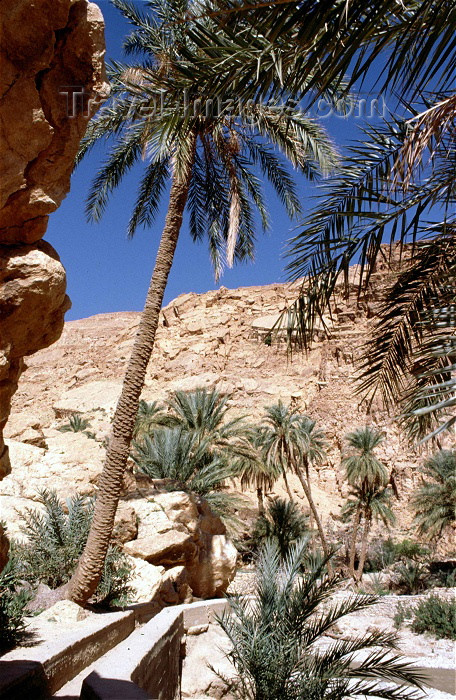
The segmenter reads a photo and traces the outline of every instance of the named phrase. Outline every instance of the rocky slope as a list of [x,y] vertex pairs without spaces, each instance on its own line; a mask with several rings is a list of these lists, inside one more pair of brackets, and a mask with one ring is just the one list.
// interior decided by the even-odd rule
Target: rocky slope
[[[326,432],[330,446],[327,459],[312,475],[316,500],[328,527],[339,527],[337,516],[345,491],[341,462],[344,434],[367,423],[381,427],[387,435],[378,453],[393,474],[399,493],[399,526],[405,530],[410,523],[406,497],[418,479],[416,468],[419,457],[407,450],[391,418],[376,404],[368,414],[353,392],[354,361],[360,344],[366,335],[374,306],[388,275],[381,265],[375,275],[369,295],[358,305],[351,299],[335,303],[331,339],[318,338],[309,355],[296,354],[288,358],[284,343],[268,345],[267,337],[270,327],[295,296],[297,290],[283,284],[230,290],[224,288],[201,295],[191,294],[180,296],[163,309],[155,350],[148,371],[144,396],[147,400],[164,399],[175,389],[192,389],[199,386],[214,387],[231,394],[232,413],[259,419],[264,406],[282,399],[308,413]],[[38,487],[51,486],[65,494],[77,490],[89,493],[93,491],[103,458],[102,441],[109,430],[109,423],[120,389],[123,373],[139,320],[138,313],[106,314],[67,323],[59,342],[30,358],[13,401],[11,417],[6,429],[15,471],[0,485],[0,504],[6,517],[12,515],[11,505],[18,498],[33,499]],[[75,411],[90,419],[96,441],[81,433],[62,433],[56,430]],[[302,497],[300,485],[291,481],[298,499]]]

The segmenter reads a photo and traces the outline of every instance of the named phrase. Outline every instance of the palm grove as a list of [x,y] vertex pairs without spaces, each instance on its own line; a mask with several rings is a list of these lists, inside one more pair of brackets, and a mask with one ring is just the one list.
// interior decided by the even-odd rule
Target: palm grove
[[[309,348],[316,322],[330,310],[337,283],[347,281],[349,264],[360,262],[359,292],[367,286],[384,241],[397,241],[403,264],[386,294],[360,365],[359,397],[370,401],[377,393],[405,427],[411,440],[445,437],[454,427],[456,342],[455,333],[454,149],[456,102],[452,91],[456,65],[456,6],[454,2],[320,2],[240,4],[222,0],[207,4],[165,0],[137,5],[112,0],[133,28],[123,43],[127,62],[110,64],[111,97],[90,122],[78,156],[78,162],[99,142],[106,144],[107,155],[95,177],[87,201],[87,216],[98,221],[127,172],[140,162],[143,171],[132,205],[128,234],[132,237],[139,226],[152,227],[162,199],[167,198],[167,215],[141,320],[116,410],[85,550],[69,583],[69,597],[84,604],[97,589],[108,549],[128,455],[132,452],[138,468],[153,478],[164,478],[210,499],[217,510],[231,509],[225,483],[235,478],[256,488],[263,530],[271,536],[279,518],[295,522],[295,559],[304,530],[315,527],[325,565],[331,574],[331,546],[312,494],[311,469],[325,457],[326,437],[310,418],[280,403],[266,407],[263,422],[254,426],[226,416],[226,399],[216,394],[174,395],[167,410],[139,402],[151,354],[165,290],[185,212],[193,241],[206,240],[217,278],[225,266],[253,258],[257,220],[265,230],[270,224],[262,184],[270,182],[290,219],[300,220],[299,232],[289,241],[289,279],[303,278],[301,295],[287,315],[291,342]],[[348,548],[348,570],[358,582],[363,572],[370,529],[375,519],[390,524],[394,518],[390,475],[375,453],[383,437],[375,428],[363,427],[347,436],[344,464],[350,495],[342,514],[353,523]],[[382,59],[379,86],[398,95],[402,113],[366,130],[362,140],[342,159],[324,128],[299,105],[311,106],[322,95],[339,109],[350,103],[350,92],[377,58]],[[435,536],[454,521],[454,452],[444,450],[425,464],[423,485],[413,498],[419,531]],[[315,210],[303,220],[301,198],[293,177],[293,169],[313,181],[329,175]],[[309,520],[301,524],[287,480],[289,472],[297,476],[308,504]],[[265,513],[264,497],[278,478],[283,479],[290,501]],[[217,107],[217,96],[245,104],[237,114]],[[278,552],[291,551],[291,541],[284,547],[277,535]]]
[[[403,52],[420,41],[419,27],[429,30],[428,54],[453,71],[454,36],[444,52],[445,35],[441,17],[433,3],[412,4],[401,11],[384,4],[373,17],[357,3],[352,40],[347,22],[342,21],[342,5],[329,8],[315,20],[314,36],[306,25],[306,5],[270,6],[267,12],[223,12],[231,8],[217,7],[208,20],[201,6],[169,3],[148,3],[144,12],[117,0],[113,2],[134,27],[123,45],[132,62],[111,65],[112,98],[90,123],[80,151],[80,159],[99,139],[108,140],[112,147],[94,181],[87,204],[88,215],[98,220],[125,173],[141,158],[145,166],[130,221],[129,234],[133,235],[138,225],[150,226],[170,177],[168,212],[142,319],[114,420],[88,544],[71,585],[71,597],[82,602],[94,591],[107,550],[145,374],[153,346],[159,312],[185,209],[189,211],[189,227],[193,240],[206,239],[217,276],[224,265],[253,256],[255,208],[266,228],[267,214],[258,173],[270,180],[290,217],[300,215],[300,200],[286,162],[312,179],[332,171],[327,198],[291,243],[291,275],[306,274],[303,290],[307,303],[296,302],[296,335],[304,344],[310,342],[314,322],[330,303],[335,284],[358,253],[361,257],[360,286],[368,281],[388,224],[405,247],[408,234],[415,243],[410,254],[404,252],[405,268],[389,292],[365,356],[364,379],[382,391],[386,401],[406,401],[409,409],[402,414],[415,431],[450,429],[452,421],[447,412],[454,404],[451,364],[454,358],[453,305],[454,244],[450,204],[454,201],[449,183],[451,156],[451,99],[441,97],[449,85],[448,70],[434,75],[419,58],[406,65]],[[366,72],[371,57],[392,46],[399,58],[386,63],[384,79],[409,96],[417,84],[439,83],[435,108],[398,125],[393,120],[367,138],[348,162],[340,164],[332,144],[322,127],[297,108],[275,109],[275,99],[291,84],[295,98],[324,94],[339,105],[352,81],[344,75],[355,52],[354,42],[363,47],[353,71],[358,78]],[[201,104],[208,93],[216,96],[221,89],[250,98],[249,107],[240,115],[175,108],[185,90],[189,104]],[[305,464],[296,467],[326,551],[327,545],[312,500]],[[303,71],[303,62],[315,48],[321,51],[321,70]],[[442,220],[437,224],[422,223],[425,211],[438,202]],[[340,32],[346,34],[346,56],[331,50]],[[240,70],[239,56],[255,64],[256,71]],[[281,54],[280,68],[269,60],[275,49]],[[403,198],[382,195],[387,185]],[[431,161],[425,169],[425,151],[433,148]],[[428,123],[445,109],[446,120]],[[161,110],[151,108],[163,93]],[[258,21],[264,31],[261,35],[253,28]],[[385,39],[388,22],[394,30]],[[323,25],[328,36],[323,47]]]

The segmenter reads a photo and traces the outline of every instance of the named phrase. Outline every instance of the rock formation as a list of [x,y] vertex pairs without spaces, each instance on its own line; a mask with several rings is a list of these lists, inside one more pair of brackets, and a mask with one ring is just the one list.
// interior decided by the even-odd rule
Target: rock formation
[[10,472],[8,451],[3,442],[2,432],[8,417],[11,399],[24,366],[23,358],[53,343],[62,333],[64,314],[71,304],[65,293],[65,272],[54,249],[42,240],[50,213],[56,209],[69,190],[73,161],[88,120],[107,93],[108,87],[104,77],[104,27],[101,12],[97,6],[84,0],[3,0],[0,9],[0,34],[2,38],[0,90],[0,140],[2,155],[0,172],[0,479]]
[[[226,529],[220,518],[213,515],[204,499],[179,491],[169,492],[157,491],[154,487],[147,489],[147,498],[143,483],[138,493],[128,493],[128,506],[133,508],[138,518],[138,536],[124,545],[124,550],[132,556],[144,560],[161,574],[156,579],[158,592],[164,602],[182,602],[186,597],[211,598],[219,596],[225,592],[235,573],[237,551],[226,535]],[[155,590],[152,599],[156,596]]]

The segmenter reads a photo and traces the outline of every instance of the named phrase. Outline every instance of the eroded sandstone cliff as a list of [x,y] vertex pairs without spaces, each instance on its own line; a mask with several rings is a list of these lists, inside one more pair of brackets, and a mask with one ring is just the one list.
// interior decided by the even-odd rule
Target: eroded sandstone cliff
[[102,15],[97,5],[81,0],[3,0],[0,6],[0,145],[1,149],[0,182],[0,479],[10,472],[10,460],[1,434],[9,415],[10,402],[24,365],[23,358],[49,345],[59,338],[63,327],[64,314],[71,304],[66,294],[65,272],[54,249],[42,240],[50,213],[56,209],[69,190],[74,157],[90,116],[107,94],[108,87],[104,75],[104,28]]

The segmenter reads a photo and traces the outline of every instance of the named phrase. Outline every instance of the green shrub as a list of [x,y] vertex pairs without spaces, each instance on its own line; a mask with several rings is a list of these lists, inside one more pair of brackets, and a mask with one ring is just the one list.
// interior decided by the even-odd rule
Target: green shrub
[[456,570],[449,571],[441,570],[432,575],[432,581],[434,586],[439,587],[452,588],[456,587]]
[[234,477],[236,473],[232,462],[228,460],[224,454],[213,450],[213,443],[209,437],[201,437],[196,431],[186,432],[182,427],[172,428],[164,428],[156,431],[153,438],[146,435],[140,443],[134,442],[134,450],[132,457],[140,472],[154,479],[166,480],[168,489],[189,491],[205,498],[216,515],[225,516],[239,505],[239,499],[222,490],[227,480]]
[[433,586],[451,588],[456,587],[456,566],[454,560],[456,557],[451,557],[453,558],[441,561],[435,560],[430,562],[430,572]]
[[23,588],[19,588],[19,581],[14,567],[14,563],[11,558],[0,574],[0,653],[4,653],[22,641],[27,636],[26,623],[23,621],[26,614],[26,607],[32,596],[31,592]]
[[[389,633],[368,631],[354,639],[338,639],[320,648],[317,643],[335,623],[347,614],[354,613],[377,601],[373,596],[354,595],[341,602],[331,602],[331,598],[338,588],[341,579],[327,575],[325,558],[317,568],[305,566],[307,552],[306,542],[302,540],[291,548],[288,558],[282,560],[276,543],[268,540],[259,554],[255,581],[251,596],[229,596],[231,609],[217,619],[232,644],[227,656],[236,670],[236,676],[227,678],[217,674],[226,684],[232,697],[242,700],[342,700],[348,697],[379,697],[401,699],[417,697],[407,685],[420,686],[415,670],[395,652],[396,637]],[[367,653],[362,662],[363,670],[352,667],[353,655],[364,649]],[[384,687],[385,678],[392,679],[390,689]]]
[[456,639],[456,602],[454,599],[450,600],[444,600],[435,595],[431,595],[417,605],[413,612],[412,630],[417,633],[429,632],[438,638]]
[[308,530],[308,518],[302,512],[296,503],[278,498],[273,501],[268,503],[265,514],[259,517],[255,524],[252,539],[252,544],[255,551],[264,543],[265,539],[272,539],[277,543],[281,557],[284,558],[288,553],[292,545],[306,534]]
[[61,432],[85,432],[90,438],[94,433],[86,432],[86,428],[90,427],[90,422],[78,414],[74,412],[69,418],[69,423],[65,424],[57,429]]
[[409,539],[405,539],[395,543],[390,536],[387,540],[378,540],[372,543],[368,553],[365,568],[366,572],[376,572],[388,567],[399,561],[404,561],[411,560],[416,561],[424,559],[429,556],[429,549],[418,542]]
[[397,606],[396,611],[393,617],[393,622],[396,629],[399,629],[406,620],[411,620],[413,616],[413,608],[409,605],[405,605],[399,602]]
[[394,554],[396,560],[406,560],[410,559],[416,561],[424,559],[428,557],[430,553],[429,548],[414,540],[405,539],[393,545]]
[[108,549],[104,564],[102,575],[95,594],[96,602],[106,607],[124,607],[130,602],[133,591],[128,584],[132,575],[132,567],[126,555],[116,546],[111,545]]
[[398,576],[396,584],[402,593],[406,595],[414,595],[419,593],[429,587],[431,582],[428,565],[420,562],[412,561],[408,561],[406,562],[402,562],[397,566],[396,571]]
[[396,559],[395,552],[395,546],[391,537],[386,540],[378,539],[372,542],[369,547],[365,565],[365,572],[378,572],[394,563]]
[[[24,515],[23,531],[27,538],[26,543],[13,543],[12,556],[20,578],[29,582],[34,586],[43,583],[54,589],[68,581],[75,569],[87,539],[93,514],[94,500],[81,496],[75,496],[67,501],[67,512],[65,512],[64,505],[53,491],[43,490],[39,492],[39,500],[44,506],[44,512],[27,509]],[[128,584],[131,574],[131,568],[125,555],[116,547],[110,546],[101,579],[94,597],[94,602],[104,605],[122,605],[126,603],[131,590]]]

